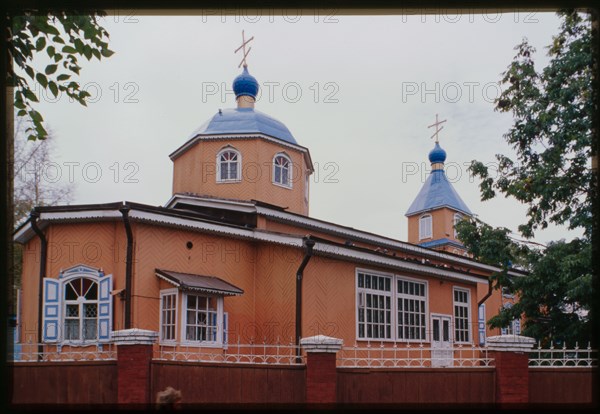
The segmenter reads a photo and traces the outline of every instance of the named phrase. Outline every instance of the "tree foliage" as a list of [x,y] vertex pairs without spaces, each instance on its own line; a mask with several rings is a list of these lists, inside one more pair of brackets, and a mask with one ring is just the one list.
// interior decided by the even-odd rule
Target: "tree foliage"
[[537,228],[545,229],[550,222],[560,225],[565,224],[571,229],[583,228],[587,237],[591,236],[591,200],[590,193],[592,173],[590,167],[592,131],[592,56],[591,29],[589,17],[571,11],[561,13],[563,20],[559,33],[548,48],[551,63],[539,72],[535,70],[534,59],[535,50],[526,39],[516,47],[517,53],[513,61],[502,75],[501,84],[505,89],[496,101],[496,111],[513,113],[514,123],[504,137],[516,152],[516,160],[501,154],[496,155],[498,162],[498,178],[492,178],[483,163],[474,160],[470,168],[472,173],[482,179],[480,186],[483,201],[496,196],[496,190],[529,206],[527,211],[528,221],[518,228],[524,237],[532,237]]
[[57,172],[53,162],[55,150],[55,137],[50,133],[45,140],[29,142],[24,137],[25,133],[21,122],[17,122],[15,130],[14,171],[14,222],[16,227],[24,221],[35,206],[67,204],[73,200],[74,184],[61,181],[60,171]]
[[[488,322],[492,327],[504,327],[517,318],[525,317],[523,334],[544,341],[586,342],[591,339],[592,299],[592,259],[591,248],[593,172],[590,167],[592,136],[592,49],[590,16],[571,11],[559,12],[562,20],[559,32],[548,47],[549,64],[539,72],[534,65],[535,49],[525,40],[516,46],[517,54],[502,76],[503,93],[496,101],[496,111],[512,113],[514,123],[504,137],[516,154],[515,160],[504,154],[495,155],[499,163],[497,177],[493,179],[482,161],[472,161],[470,172],[481,179],[480,188],[482,200],[488,200],[500,193],[527,205],[527,222],[518,227],[524,238],[532,238],[536,230],[546,228],[550,223],[583,230],[583,237],[552,242],[543,248],[514,240],[506,228],[494,228],[476,219],[465,220],[457,225],[459,238],[477,259],[501,267],[501,271],[491,276],[495,289],[505,287],[517,294],[519,301],[513,307],[503,309]],[[526,277],[508,277],[510,267],[519,267],[529,273]]]
[[[36,84],[56,97],[61,93],[85,106],[86,100],[90,95],[87,91],[81,90],[78,83],[72,79],[72,75],[79,75],[81,68],[77,58],[82,56],[89,60],[107,58],[115,53],[108,48],[109,33],[99,24],[99,18],[106,14],[101,11],[95,11],[69,15],[62,11],[33,11],[9,17],[10,21],[7,46],[12,65],[7,74],[7,84],[14,87],[14,105],[17,110],[17,116],[30,121],[26,130],[29,140],[44,139],[49,135],[43,125],[43,117],[34,107],[39,101]],[[34,57],[45,50],[50,62],[41,71],[34,63]]]

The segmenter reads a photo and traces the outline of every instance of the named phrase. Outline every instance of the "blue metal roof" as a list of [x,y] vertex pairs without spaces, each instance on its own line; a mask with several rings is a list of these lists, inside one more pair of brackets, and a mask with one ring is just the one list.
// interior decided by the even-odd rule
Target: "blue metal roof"
[[472,216],[471,212],[447,179],[443,169],[436,169],[431,173],[415,199],[409,208],[405,215],[410,216],[422,212],[438,208],[447,207]]
[[464,245],[454,240],[452,240],[447,238],[443,238],[420,243],[419,242],[419,246],[424,247],[430,248],[448,244],[458,247],[464,248]]
[[260,133],[285,141],[292,144],[298,145],[295,139],[287,127],[279,121],[263,113],[252,108],[235,108],[221,110],[209,120],[192,133],[191,138],[200,135],[212,135],[237,134]]

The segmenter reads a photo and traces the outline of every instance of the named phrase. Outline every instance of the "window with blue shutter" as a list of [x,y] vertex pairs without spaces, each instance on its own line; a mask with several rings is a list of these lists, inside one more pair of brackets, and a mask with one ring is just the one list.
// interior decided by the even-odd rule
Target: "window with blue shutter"
[[229,313],[225,312],[223,314],[223,343],[225,346],[228,342],[227,330],[228,328],[228,314]]
[[105,275],[99,282],[98,313],[98,337],[99,341],[107,341],[110,339],[112,315],[112,297],[110,293],[112,289],[112,275]]
[[485,304],[481,304],[478,309],[478,325],[479,339],[479,343],[480,345],[484,345],[486,341],[486,327]]
[[60,317],[61,294],[60,283],[58,280],[49,278],[44,278],[44,289],[43,296],[44,300],[43,309],[43,342],[56,342],[60,340],[61,332],[59,323]]

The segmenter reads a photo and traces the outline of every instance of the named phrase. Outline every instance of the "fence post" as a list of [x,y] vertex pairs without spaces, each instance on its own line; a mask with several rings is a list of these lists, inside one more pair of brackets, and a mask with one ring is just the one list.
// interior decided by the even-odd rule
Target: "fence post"
[[495,362],[495,368],[496,396],[495,400],[497,404],[527,404],[529,401],[529,352],[535,344],[535,339],[517,335],[500,335],[487,338],[488,349]]
[[112,332],[112,338],[117,348],[117,383],[118,387],[117,398],[118,404],[149,404],[151,401],[150,391],[151,383],[150,373],[153,350],[153,345],[158,336],[157,332],[139,329],[127,329]]
[[342,339],[333,338],[322,335],[318,335],[301,339],[300,344],[307,354],[306,361],[306,403],[332,404],[337,402],[337,386],[336,355],[342,346]]

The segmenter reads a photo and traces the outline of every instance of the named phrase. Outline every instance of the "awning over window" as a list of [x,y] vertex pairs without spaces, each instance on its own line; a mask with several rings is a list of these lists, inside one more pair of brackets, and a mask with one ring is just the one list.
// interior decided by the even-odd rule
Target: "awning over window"
[[221,279],[216,277],[177,272],[158,269],[155,269],[156,275],[160,278],[174,285],[182,290],[186,290],[197,291],[216,294],[227,295],[240,295],[244,293],[243,290]]

